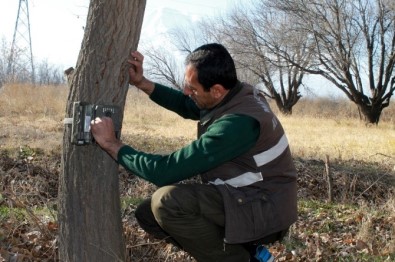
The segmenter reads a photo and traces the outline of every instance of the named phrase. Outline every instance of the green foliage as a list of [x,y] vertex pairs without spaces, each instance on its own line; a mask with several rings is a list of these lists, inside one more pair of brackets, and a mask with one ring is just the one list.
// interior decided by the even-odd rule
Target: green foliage
[[25,219],[27,214],[25,209],[21,208],[13,208],[4,206],[0,206],[0,221],[6,220],[8,219],[12,219],[16,221],[21,221]]
[[24,145],[19,147],[19,158],[22,159],[29,159],[35,157],[37,155],[42,155],[44,153],[42,149],[36,148],[32,148],[28,146]]
[[143,198],[127,197],[123,197],[125,198],[121,198],[121,206],[122,210],[124,210],[128,207],[132,205],[132,206],[136,206],[141,203],[144,199]]

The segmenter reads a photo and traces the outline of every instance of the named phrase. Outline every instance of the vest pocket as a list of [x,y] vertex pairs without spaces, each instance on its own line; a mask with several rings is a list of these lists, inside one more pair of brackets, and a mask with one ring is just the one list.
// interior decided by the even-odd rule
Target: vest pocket
[[271,200],[262,199],[260,200],[251,202],[253,213],[253,217],[255,218],[254,225],[255,234],[258,240],[259,239],[271,233],[273,233],[273,229],[278,228],[280,220],[275,209],[273,204]]
[[218,188],[222,194],[224,199],[225,217],[225,242],[232,244],[250,242],[262,238],[272,232],[279,225],[279,221],[273,207],[273,204],[267,196],[260,189],[242,188],[236,188],[226,185],[224,186],[218,186]]

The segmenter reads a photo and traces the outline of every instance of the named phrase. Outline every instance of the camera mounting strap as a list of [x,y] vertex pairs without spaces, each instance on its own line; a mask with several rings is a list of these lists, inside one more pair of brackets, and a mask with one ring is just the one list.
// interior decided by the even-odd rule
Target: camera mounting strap
[[63,122],[65,126],[66,125],[72,125],[73,123],[73,118],[64,118]]

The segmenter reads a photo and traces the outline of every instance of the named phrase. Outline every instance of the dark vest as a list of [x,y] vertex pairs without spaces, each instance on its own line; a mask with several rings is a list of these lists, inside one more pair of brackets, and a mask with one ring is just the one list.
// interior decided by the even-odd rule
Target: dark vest
[[226,219],[225,232],[225,241],[232,244],[253,241],[287,228],[297,220],[297,213],[296,172],[285,133],[278,119],[272,112],[265,99],[251,86],[239,83],[235,88],[231,90],[220,104],[213,109],[203,114],[200,120],[198,130],[199,135],[205,132],[210,125],[216,120],[227,114],[241,114],[250,116],[256,119],[260,125],[260,134],[255,146],[245,153],[201,175],[203,182],[215,185],[223,195]]

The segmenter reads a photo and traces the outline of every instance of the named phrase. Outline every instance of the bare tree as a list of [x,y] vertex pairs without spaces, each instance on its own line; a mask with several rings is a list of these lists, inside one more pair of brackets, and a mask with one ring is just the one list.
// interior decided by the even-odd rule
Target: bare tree
[[[232,54],[236,63],[239,79],[253,84],[261,81],[266,88],[265,94],[276,101],[278,108],[285,114],[292,114],[292,108],[301,97],[299,92],[305,72],[282,57],[269,52],[269,48],[265,46],[265,35],[270,30],[273,38],[275,38],[279,48],[284,47],[288,48],[289,52],[293,52],[293,57],[305,65],[309,62],[310,52],[303,37],[293,37],[292,42],[282,36],[283,27],[287,22],[284,16],[279,24],[279,12],[272,13],[263,9],[255,10],[250,10],[241,7],[233,9],[229,16],[204,20],[197,24],[182,25],[171,30],[169,36],[170,42],[182,53],[186,55],[192,52],[196,47],[209,42],[216,42],[224,44]],[[172,86],[180,88],[181,77],[178,69],[179,65],[172,55],[162,47],[158,48],[149,47],[145,52],[149,59],[150,73],[158,79],[168,83]]]
[[8,64],[6,59],[8,56],[8,52],[6,40],[3,38],[1,43],[0,50],[0,87],[1,87],[6,83],[7,69],[7,64]]
[[169,31],[169,39],[173,46],[174,46],[182,53],[186,55],[192,53],[194,49],[204,44],[208,43],[212,40],[216,39],[215,36],[210,35],[211,31],[209,30],[205,30],[205,24],[201,22],[199,23],[194,23],[190,22],[185,24],[180,25],[174,28]]
[[7,65],[4,78],[6,83],[33,83],[34,76],[30,68],[25,66],[26,64],[30,64],[26,57],[26,50],[20,49],[15,47],[12,51],[4,52],[3,50],[3,58]]
[[[293,106],[298,102],[301,97],[299,90],[303,83],[302,82],[305,72],[282,57],[272,52],[271,48],[279,48],[286,49],[297,60],[307,66],[311,56],[310,51],[306,45],[307,43],[303,37],[292,36],[292,38],[286,37],[283,33],[285,27],[288,26],[289,22],[285,14],[275,9],[265,8],[261,5],[253,5],[249,6],[245,4],[236,6],[226,15],[214,20],[207,20],[202,28],[206,31],[206,35],[215,36],[217,40],[227,46],[235,59],[239,74],[243,72],[250,72],[258,78],[265,88],[264,94],[268,97],[274,99],[280,111],[285,114],[291,114]],[[273,40],[271,45],[267,45],[268,39]]]
[[181,72],[181,67],[180,63],[174,55],[174,52],[172,53],[163,47],[164,46],[158,47],[151,46],[144,48],[144,53],[147,59],[146,60],[147,72],[153,79],[163,83],[180,90],[182,89],[183,75]]
[[57,67],[53,65],[49,64],[47,60],[44,60],[34,67],[37,68],[36,73],[37,74],[35,78],[36,80],[36,84],[41,85],[57,85],[64,84],[65,81],[63,76],[63,72]]
[[[23,59],[27,55],[21,55],[23,51],[19,49],[14,49],[13,57],[10,54],[10,43],[9,45],[4,38],[0,45],[0,87],[7,83],[32,83],[32,71],[21,70],[18,65],[26,63]],[[35,70],[35,74],[36,74],[33,78],[36,80],[34,84],[43,85],[55,85],[64,84],[65,80],[64,79],[62,70],[60,68],[50,64],[45,60],[38,62],[35,59],[35,63],[34,67],[39,70]]]
[[[116,162],[96,145],[77,146],[70,143],[71,127],[66,125],[63,138],[62,171],[59,181],[59,255],[61,261],[125,261],[125,249],[122,232],[118,177],[118,168]],[[145,7],[146,1],[142,0],[115,0],[111,1],[97,0],[91,0],[82,44],[75,70],[67,70],[70,89],[65,116],[69,118],[72,114],[72,106],[74,101],[83,101],[94,104],[117,105],[123,110],[125,103],[128,86],[128,65],[127,60],[131,51],[137,49]]]
[[199,24],[191,23],[187,23],[171,29],[164,37],[164,42],[171,44],[167,45],[162,45],[158,47],[150,45],[145,45],[143,51],[146,57],[147,72],[151,77],[157,81],[168,85],[177,89],[182,89],[184,61],[184,57],[193,51],[197,47],[207,42],[209,38],[205,38],[202,30]]
[[287,54],[287,49],[277,53],[295,65],[312,74],[320,75],[324,77],[345,93],[348,98],[356,104],[368,123],[378,124],[382,110],[388,106],[395,89],[394,67],[395,63],[395,12],[392,0],[329,0],[325,1],[303,0],[275,0],[273,1],[264,1],[269,5],[285,12],[292,18],[293,26],[290,30],[294,34],[304,35],[314,47],[316,53],[314,58],[315,66],[307,68]]

